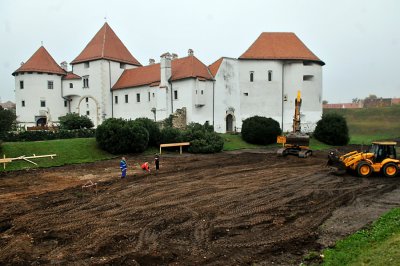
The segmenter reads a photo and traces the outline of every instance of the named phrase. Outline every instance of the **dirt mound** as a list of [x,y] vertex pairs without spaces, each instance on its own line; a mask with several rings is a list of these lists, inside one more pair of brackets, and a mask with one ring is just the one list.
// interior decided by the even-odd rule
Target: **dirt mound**
[[[311,250],[317,250],[325,244],[318,240],[322,234],[329,239],[329,230],[321,232],[319,228],[336,211],[342,207],[350,206],[359,199],[376,199],[398,188],[400,180],[383,178],[362,179],[350,176],[339,177],[329,174],[329,170],[325,168],[326,154],[318,151],[312,158],[278,157],[274,154],[258,152],[236,152],[205,155],[164,156],[161,159],[161,172],[156,176],[142,173],[135,163],[152,160],[147,157],[128,157],[128,179],[119,180],[118,160],[104,161],[95,163],[5,174],[0,177],[0,263],[12,264],[23,263],[44,263],[109,264],[144,265],[177,264],[198,265],[233,265],[254,263],[298,265],[302,256]],[[81,189],[88,179],[97,183],[97,188]]]

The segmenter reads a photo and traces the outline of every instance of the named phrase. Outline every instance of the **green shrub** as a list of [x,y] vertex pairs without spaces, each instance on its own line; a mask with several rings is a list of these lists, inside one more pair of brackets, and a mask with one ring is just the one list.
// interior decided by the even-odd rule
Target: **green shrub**
[[40,130],[30,131],[12,132],[8,132],[4,134],[3,139],[5,141],[11,142],[24,141],[35,141],[50,140],[59,139],[82,138],[87,138],[95,136],[95,129],[77,129],[75,130],[60,130],[56,131]]
[[248,118],[243,121],[241,133],[243,140],[249,143],[266,145],[267,144],[275,143],[277,136],[281,134],[280,126],[278,122],[271,118],[262,117],[258,116],[255,116]]
[[190,141],[191,145],[189,147],[189,152],[196,153],[214,153],[222,151],[224,143],[224,141],[222,137],[215,132],[210,132],[206,131],[202,136],[202,138],[196,138]]
[[180,129],[170,127],[166,127],[161,130],[160,143],[176,143],[181,142],[183,141],[183,137]]
[[345,119],[342,115],[335,113],[326,113],[328,114],[323,114],[322,119],[317,122],[316,128],[313,134],[315,138],[324,143],[331,145],[346,145],[349,141],[348,127]]
[[134,120],[134,123],[145,128],[146,128],[149,133],[149,141],[148,145],[151,146],[157,147],[160,143],[161,132],[160,131],[158,124],[152,120],[148,118],[138,118]]
[[0,137],[4,135],[7,132],[13,129],[13,127],[15,124],[16,118],[16,114],[13,112],[14,111],[2,109],[4,108],[0,106]]
[[59,117],[60,127],[61,129],[65,129],[69,130],[87,128],[92,128],[94,125],[90,118],[86,116],[81,116],[78,114],[74,113],[70,113],[66,115]]
[[149,133],[144,127],[140,126],[133,121],[128,121],[121,119],[111,118],[106,120],[97,128],[96,133],[96,140],[102,149],[114,154],[122,153],[139,152],[143,152],[147,148],[149,137]]

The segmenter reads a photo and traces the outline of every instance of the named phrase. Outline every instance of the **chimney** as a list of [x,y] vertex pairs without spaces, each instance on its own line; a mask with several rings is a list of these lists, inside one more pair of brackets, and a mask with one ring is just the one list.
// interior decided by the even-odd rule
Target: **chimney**
[[192,49],[188,49],[188,56],[193,56],[194,55],[194,51]]
[[150,58],[149,61],[149,65],[151,65],[155,64],[155,59]]
[[64,61],[60,63],[60,65],[63,70],[68,71],[68,63],[65,61]]
[[174,53],[172,53],[172,60],[174,60],[178,58],[178,54]]
[[24,65],[24,64],[23,60],[20,64],[20,66]]
[[167,53],[162,54],[160,57],[160,70],[161,72],[160,85],[158,86],[163,87],[168,87],[168,82],[171,77],[172,72],[171,67],[171,54],[167,52]]

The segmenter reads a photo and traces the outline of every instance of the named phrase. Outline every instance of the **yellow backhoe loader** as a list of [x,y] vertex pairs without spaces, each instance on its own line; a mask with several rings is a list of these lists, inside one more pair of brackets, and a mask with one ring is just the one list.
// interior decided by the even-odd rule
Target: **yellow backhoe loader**
[[353,151],[340,156],[335,152],[331,151],[328,156],[328,164],[336,169],[336,174],[342,174],[348,171],[353,171],[360,177],[369,177],[373,172],[377,173],[382,172],[387,177],[394,177],[399,174],[400,160],[396,158],[396,142],[373,142],[368,152],[363,152]]

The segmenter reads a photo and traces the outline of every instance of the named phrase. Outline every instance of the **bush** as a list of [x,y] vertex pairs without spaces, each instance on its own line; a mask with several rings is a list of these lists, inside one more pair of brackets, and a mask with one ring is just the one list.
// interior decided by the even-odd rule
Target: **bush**
[[0,106],[0,137],[4,135],[4,134],[12,129],[15,124],[16,120],[16,114],[13,112],[14,111],[2,109],[4,108]]
[[248,118],[243,121],[241,133],[243,140],[249,143],[256,144],[260,144],[264,145],[274,143],[276,142],[277,136],[281,134],[280,126],[278,122],[271,118],[262,117],[258,116],[255,116]]
[[166,127],[161,130],[160,143],[176,143],[184,141],[184,140],[180,129],[170,127]]
[[78,114],[74,113],[70,113],[66,115],[59,117],[60,127],[61,129],[65,129],[69,130],[87,128],[92,128],[94,125],[90,118],[86,116],[81,116]]
[[157,147],[160,143],[161,133],[158,124],[152,120],[148,118],[138,118],[134,120],[134,123],[145,128],[146,128],[149,133],[149,141],[148,145],[151,146]]
[[106,120],[97,128],[96,133],[96,140],[102,149],[114,154],[122,153],[137,152],[143,152],[147,148],[149,137],[149,133],[144,127],[140,126],[133,121],[128,121],[121,119],[110,118]]
[[345,119],[342,115],[335,113],[326,113],[328,114],[323,114],[322,119],[317,122],[317,125],[313,135],[317,139],[322,142],[331,145],[346,145],[349,141],[348,127]]
[[77,129],[75,130],[60,130],[56,131],[42,130],[29,131],[13,132],[8,132],[4,134],[3,139],[5,141],[11,142],[24,141],[35,141],[50,140],[59,139],[82,138],[87,138],[95,136],[95,129]]
[[189,141],[191,144],[188,150],[193,153],[214,153],[219,152],[223,149],[224,141],[222,137],[213,131],[213,126],[210,126],[207,122],[203,125],[196,123],[190,123],[187,127],[186,131],[184,132],[182,137],[184,141]]

